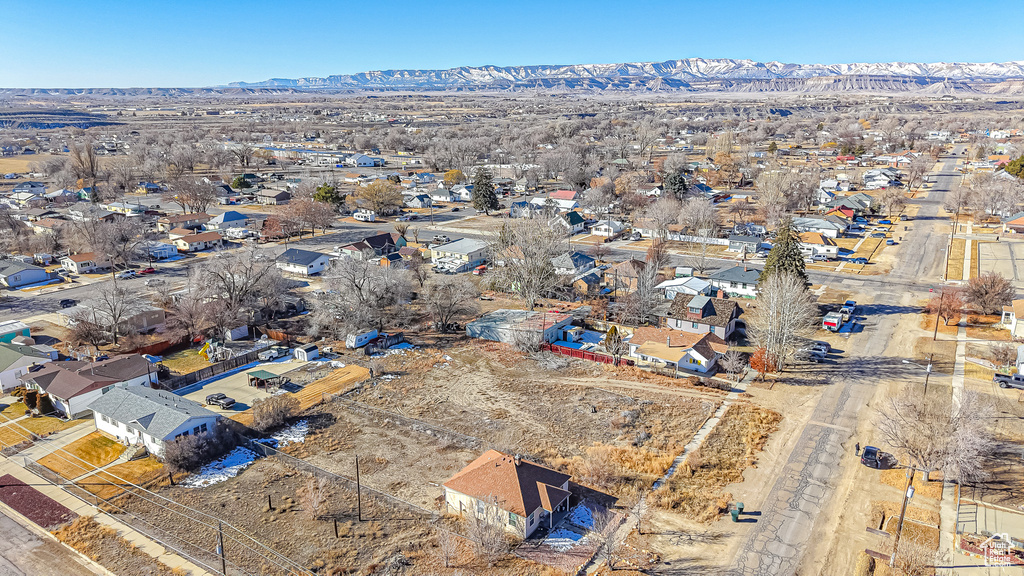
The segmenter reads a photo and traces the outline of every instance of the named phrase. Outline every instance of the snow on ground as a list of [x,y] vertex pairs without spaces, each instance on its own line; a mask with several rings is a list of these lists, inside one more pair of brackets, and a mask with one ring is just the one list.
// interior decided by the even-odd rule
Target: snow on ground
[[239,446],[224,456],[206,465],[197,473],[185,479],[180,485],[186,487],[204,487],[225,481],[236,476],[255,461],[257,454],[246,448]]
[[285,446],[292,443],[303,442],[309,431],[309,424],[307,420],[303,419],[290,426],[279,431],[273,434],[267,439],[257,439],[256,441],[275,447]]
[[560,552],[566,552],[579,545],[584,544],[588,541],[588,537],[566,528],[558,527],[551,532],[544,542],[548,546]]
[[24,291],[28,291],[42,287],[57,283],[62,283],[65,281],[61,278],[57,278],[41,282],[32,284],[19,287],[18,290]]
[[579,527],[591,530],[594,528],[594,519],[593,512],[585,504],[581,503],[572,510],[568,518],[569,522]]

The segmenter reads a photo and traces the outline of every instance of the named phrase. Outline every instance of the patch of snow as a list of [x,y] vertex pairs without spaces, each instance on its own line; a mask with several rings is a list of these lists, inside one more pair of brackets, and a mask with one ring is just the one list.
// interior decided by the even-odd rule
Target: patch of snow
[[202,467],[201,471],[185,479],[180,485],[186,487],[205,487],[225,481],[236,476],[256,460],[257,454],[249,449],[239,446],[224,456]]
[[22,291],[27,291],[46,286],[57,283],[63,283],[63,279],[56,278],[53,279],[20,287],[18,289]]
[[337,361],[331,361],[331,367],[334,368],[343,368],[347,365],[343,362]]
[[584,544],[588,541],[587,537],[574,531],[560,527],[553,530],[545,540],[545,544],[554,549],[560,552],[566,552],[579,545]]
[[309,424],[307,420],[303,419],[288,427],[272,435],[271,439],[276,440],[279,446],[285,446],[292,443],[303,442],[309,431]]
[[443,360],[446,360],[444,361],[449,362],[453,360],[454,359],[450,356],[446,354],[443,356]]
[[594,529],[594,518],[593,513],[586,505],[581,503],[574,508],[571,512],[568,519],[569,522],[577,526],[590,530]]

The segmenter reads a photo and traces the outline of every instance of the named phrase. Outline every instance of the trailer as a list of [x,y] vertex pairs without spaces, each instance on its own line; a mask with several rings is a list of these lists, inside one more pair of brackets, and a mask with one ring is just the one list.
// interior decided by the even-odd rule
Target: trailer
[[843,317],[841,313],[837,312],[829,312],[824,317],[822,321],[822,327],[830,331],[835,332],[839,331],[843,324]]

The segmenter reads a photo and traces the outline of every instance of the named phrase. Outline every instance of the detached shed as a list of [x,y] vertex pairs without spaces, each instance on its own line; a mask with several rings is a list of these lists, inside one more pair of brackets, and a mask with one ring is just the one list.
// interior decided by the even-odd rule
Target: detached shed
[[295,348],[293,353],[295,358],[301,361],[310,361],[319,358],[319,347],[315,344],[310,344]]

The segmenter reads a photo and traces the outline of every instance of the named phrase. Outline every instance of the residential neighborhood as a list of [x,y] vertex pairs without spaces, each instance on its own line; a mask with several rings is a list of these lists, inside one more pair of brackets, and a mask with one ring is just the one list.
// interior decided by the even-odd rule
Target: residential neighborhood
[[[287,12],[272,50],[260,50],[259,36],[275,29],[262,8],[229,4],[247,33],[227,41],[194,22],[187,36],[231,70],[236,59],[317,64],[340,50],[345,69],[330,77],[238,81],[182,88],[0,88],[0,520],[4,574],[372,576],[901,575],[909,576],[1014,574],[1024,567],[1024,125],[1020,63],[943,63],[807,64],[695,58],[622,64],[531,63],[417,70],[368,65],[383,40],[351,45],[388,7],[310,5],[300,31]],[[491,43],[518,55],[518,42],[534,42],[558,59],[566,21],[553,6],[540,41],[511,12],[480,26]],[[180,38],[140,6],[120,16],[133,29],[63,25],[129,43],[140,55]],[[743,42],[749,23],[665,4],[655,12],[692,24],[685,40],[703,39],[712,20]],[[577,17],[621,24],[639,53],[666,34],[625,22],[624,10],[595,5]],[[51,42],[24,41],[26,6],[10,10],[12,41],[26,62],[52,51]],[[828,57],[836,37],[783,5],[773,21],[795,23]],[[488,43],[455,34],[412,51],[475,45],[488,60]],[[322,22],[344,32],[324,46],[296,53]],[[1005,15],[990,6],[985,19],[1006,41]],[[179,78],[191,77],[192,44],[185,41]],[[66,83],[112,73],[93,65]],[[744,17],[768,22],[760,7],[742,6]],[[922,15],[916,6],[900,6],[900,18]],[[409,51],[408,33],[387,40]],[[453,13],[477,26],[469,8]],[[849,59],[867,52],[854,41]]]

